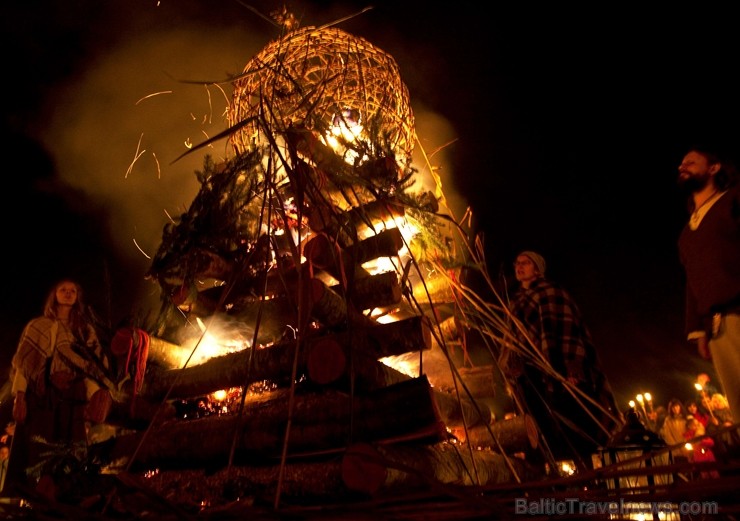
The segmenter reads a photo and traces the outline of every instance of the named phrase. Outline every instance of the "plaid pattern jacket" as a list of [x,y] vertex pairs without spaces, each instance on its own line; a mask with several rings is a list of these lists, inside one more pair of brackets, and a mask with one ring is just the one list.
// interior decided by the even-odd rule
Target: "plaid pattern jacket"
[[[531,342],[546,358],[555,370],[563,376],[576,378],[580,382],[594,383],[589,374],[589,364],[595,364],[595,350],[590,333],[584,322],[580,311],[569,293],[557,285],[540,277],[532,283],[529,288],[520,287],[514,296],[511,306],[511,313],[521,321]],[[528,340],[517,330],[521,341],[529,344]]]

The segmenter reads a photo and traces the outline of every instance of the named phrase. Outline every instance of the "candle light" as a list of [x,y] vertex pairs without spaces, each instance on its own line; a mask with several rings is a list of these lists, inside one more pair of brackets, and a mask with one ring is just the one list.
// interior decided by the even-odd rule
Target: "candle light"
[[644,419],[649,421],[649,419],[647,411],[645,407],[645,400],[643,394],[637,394],[636,399],[639,404],[643,414]]
[[644,392],[644,397],[648,404],[651,415],[654,411],[651,393],[647,392],[645,394]]

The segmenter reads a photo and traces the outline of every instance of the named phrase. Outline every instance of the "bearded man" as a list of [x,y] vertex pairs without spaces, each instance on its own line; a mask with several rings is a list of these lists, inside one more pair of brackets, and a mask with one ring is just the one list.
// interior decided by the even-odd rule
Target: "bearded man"
[[686,274],[686,331],[688,340],[696,342],[700,357],[712,360],[721,385],[728,400],[734,421],[740,420],[740,322],[740,196],[737,171],[732,163],[710,148],[703,146],[694,146],[688,150],[678,168],[678,184],[689,192],[688,197],[690,216],[678,239],[680,259]]

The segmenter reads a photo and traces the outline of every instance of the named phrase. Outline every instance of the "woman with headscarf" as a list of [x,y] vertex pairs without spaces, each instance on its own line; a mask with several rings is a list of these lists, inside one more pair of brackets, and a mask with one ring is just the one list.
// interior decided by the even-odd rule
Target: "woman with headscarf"
[[47,297],[42,315],[29,321],[23,331],[11,365],[12,378],[13,412],[16,427],[8,477],[34,487],[48,471],[44,466],[44,453],[50,450],[43,444],[86,445],[88,421],[103,422],[113,402],[108,391],[101,388],[107,383],[105,371],[108,365],[91,318],[83,300],[82,289],[77,282],[65,279],[54,285]]

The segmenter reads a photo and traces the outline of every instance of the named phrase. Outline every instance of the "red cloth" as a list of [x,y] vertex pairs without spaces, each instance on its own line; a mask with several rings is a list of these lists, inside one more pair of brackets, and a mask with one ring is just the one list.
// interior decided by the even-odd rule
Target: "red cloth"
[[[715,442],[711,437],[705,437],[692,443],[692,452],[691,456],[692,461],[699,463],[702,462],[715,462],[716,460],[713,450]],[[719,473],[715,470],[703,471],[700,474],[702,478],[719,478]],[[697,436],[702,435],[694,429],[685,431],[684,435],[687,440],[690,440]]]

